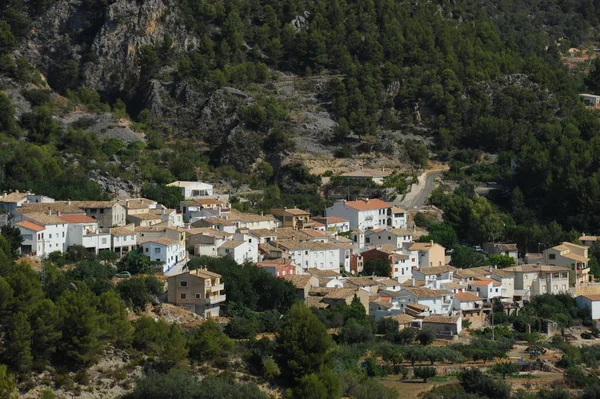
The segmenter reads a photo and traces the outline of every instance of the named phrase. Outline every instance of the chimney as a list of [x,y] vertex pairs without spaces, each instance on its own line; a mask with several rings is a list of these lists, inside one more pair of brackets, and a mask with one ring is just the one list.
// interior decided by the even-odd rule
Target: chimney
[[5,190],[3,193],[3,197],[4,199],[7,195],[7,193]]
[[129,205],[129,201],[127,198],[125,201],[125,206],[128,207]]
[[432,245],[433,247],[434,242],[432,239],[430,242],[431,247]]
[[59,212],[61,211],[57,212],[57,216],[61,217],[59,216],[61,216],[61,212]]
[[52,215],[52,213],[51,209],[48,209],[48,215]]
[[414,277],[411,279],[411,286],[414,287],[416,286],[416,281]]
[[71,205],[71,200],[69,199],[67,199],[66,203],[67,205]]

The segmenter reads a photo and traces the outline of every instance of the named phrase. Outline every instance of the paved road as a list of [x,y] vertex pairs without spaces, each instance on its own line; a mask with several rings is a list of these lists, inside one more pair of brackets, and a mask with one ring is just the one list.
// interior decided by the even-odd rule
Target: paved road
[[396,203],[396,204],[408,210],[412,210],[416,207],[417,209],[423,206],[433,190],[435,179],[442,174],[445,170],[438,170],[427,173],[424,173],[418,177],[418,183],[411,186],[411,191],[407,193],[403,200]]
[[410,209],[420,208],[424,205],[426,201],[429,197],[434,188],[435,179],[443,173],[443,171],[437,171],[427,175],[424,186],[419,193],[410,204]]

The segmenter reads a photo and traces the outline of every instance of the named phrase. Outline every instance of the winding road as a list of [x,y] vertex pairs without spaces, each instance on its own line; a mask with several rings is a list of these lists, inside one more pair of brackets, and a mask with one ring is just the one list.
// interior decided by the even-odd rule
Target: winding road
[[418,183],[411,186],[411,191],[405,195],[404,199],[396,203],[398,205],[408,210],[418,209],[425,205],[426,201],[429,197],[434,188],[435,179],[440,176],[446,170],[437,170],[429,171],[422,174],[418,177]]

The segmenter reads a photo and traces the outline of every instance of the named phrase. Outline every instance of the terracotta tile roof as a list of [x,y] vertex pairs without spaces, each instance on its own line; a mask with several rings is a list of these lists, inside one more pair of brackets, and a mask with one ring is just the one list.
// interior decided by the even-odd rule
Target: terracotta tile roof
[[70,224],[85,223],[97,223],[97,220],[92,218],[85,215],[61,215],[63,216],[59,216],[59,218]]
[[414,296],[420,299],[427,298],[436,298],[446,294],[452,294],[452,292],[445,290],[436,290],[424,287],[406,287],[402,290],[410,293]]
[[277,237],[277,232],[273,230],[265,229],[251,229],[248,234],[252,234],[258,237]]
[[211,186],[210,184],[201,182],[193,181],[175,181],[166,185],[169,187],[194,187],[192,186],[200,185]]
[[306,241],[280,240],[276,242],[279,247],[289,250],[304,250],[319,251],[332,250],[339,249],[332,245],[332,244],[320,242]]
[[600,301],[600,294],[590,294],[586,295],[580,295],[583,297],[591,301]]
[[399,286],[400,284],[398,281],[390,278],[379,278],[381,279],[376,279],[377,284],[381,286],[388,287]]
[[207,279],[210,278],[220,278],[223,276],[219,274],[214,272],[209,271],[206,269],[196,269],[189,272],[191,276],[192,275],[203,278]]
[[415,318],[407,314],[401,314],[403,313],[391,316],[386,316],[386,318],[390,318],[396,321],[401,325],[406,325],[411,323],[414,319]]
[[394,206],[393,208],[392,206],[392,212],[395,213],[404,213],[408,212],[404,209],[399,207]]
[[410,251],[426,251],[432,249],[432,247],[437,246],[439,246],[443,248],[445,248],[440,245],[436,243],[433,243],[429,242],[425,243],[415,242],[409,248]]
[[158,237],[160,238],[153,239],[146,242],[147,243],[155,243],[168,246],[174,245],[178,245],[179,243],[179,241],[172,240],[165,237]]
[[566,246],[568,248],[572,249],[572,248],[584,250],[588,248],[588,247],[581,245],[576,244],[569,242],[562,242],[562,245]]
[[262,215],[247,213],[242,213],[236,210],[232,210],[228,218],[232,222],[251,222],[270,221],[277,222],[277,219],[272,215]]
[[494,282],[490,279],[481,279],[483,280],[478,280],[470,282],[469,285],[476,286],[489,286],[489,285]]
[[111,208],[116,204],[118,203],[118,202],[114,200],[112,201],[72,201],[71,204],[83,209],[94,208],[100,208],[104,209]]
[[572,253],[568,253],[561,255],[561,256],[568,259],[574,260],[578,262],[588,262],[589,260],[589,258],[579,255]]
[[166,226],[139,226],[135,227],[135,232],[165,232],[166,230]]
[[362,287],[366,287],[379,286],[378,282],[371,279],[367,277],[353,277],[345,279],[345,282],[349,283],[355,286]]
[[246,242],[242,240],[229,240],[225,242],[218,248],[221,249],[233,249],[238,247],[244,244]]
[[333,270],[324,270],[313,268],[309,268],[305,271],[313,276],[320,277],[338,277],[341,275],[339,271]]
[[116,227],[110,229],[110,234],[116,236],[130,235],[134,235],[137,231],[130,229],[126,227]]
[[459,293],[455,293],[454,298],[458,299],[461,302],[466,302],[479,301],[483,300],[479,297],[469,292],[463,292]]
[[444,283],[440,283],[443,287],[451,289],[458,289],[465,288],[465,286],[455,282],[442,282]]
[[324,233],[316,230],[308,229],[304,229],[300,231],[310,237],[317,238],[326,238],[327,236],[328,235]]
[[360,199],[356,201],[345,201],[344,205],[349,207],[358,211],[372,210],[386,208],[391,208],[393,204],[377,199]]
[[296,208],[286,208],[280,209],[282,208],[278,209],[271,209],[271,213],[275,214],[276,213],[287,213],[291,215],[297,216],[301,216],[310,215],[310,213],[306,211]]
[[408,230],[399,228],[395,228],[391,229],[388,229],[389,232],[398,236],[412,236],[412,232]]
[[0,196],[0,202],[3,203],[16,203],[24,200],[28,197],[28,193],[15,192],[11,192],[13,193],[6,194],[6,196]]
[[369,302],[371,304],[375,304],[383,308],[388,309],[392,308],[394,306],[389,302],[384,300],[379,297],[375,298],[377,299],[370,299]]
[[288,275],[284,276],[284,279],[289,281],[294,285],[296,289],[305,289],[309,283],[312,277],[311,275],[297,274],[295,275]]
[[452,272],[456,271],[457,269],[451,266],[447,265],[443,266],[435,266],[425,267],[418,269],[418,273],[419,272],[425,275],[435,275],[443,273]]
[[423,319],[423,323],[447,324],[456,324],[459,318],[460,317],[456,315],[450,316],[446,316],[434,314],[434,315],[427,316]]
[[198,226],[214,225],[227,226],[233,226],[233,223],[232,223],[228,220],[221,218],[213,217],[209,217],[211,218],[207,218],[201,219],[191,224],[195,227]]
[[525,265],[511,266],[513,267],[504,268],[505,271],[514,273],[521,272],[528,272],[526,273],[535,272],[553,272],[570,271],[571,269],[566,267],[546,265],[530,264],[523,264]]
[[306,306],[315,308],[319,308],[324,309],[329,307],[329,304],[322,302],[323,297],[320,297],[310,296],[306,298]]
[[74,205],[73,204],[69,205],[64,202],[53,202],[51,203],[30,203],[23,204],[23,207],[17,209],[17,213],[18,212],[22,214],[37,213],[46,213],[51,212],[52,214],[56,214],[59,212],[62,214],[85,214],[84,210]]
[[581,241],[597,241],[598,239],[598,237],[596,236],[582,236],[578,239]]
[[356,289],[348,288],[331,288],[329,292],[325,295],[324,299],[333,299],[335,300],[340,299],[344,299],[344,300],[354,296],[356,292]]
[[154,206],[158,203],[155,201],[143,198],[139,198],[137,199],[119,200],[118,203],[122,206],[128,209],[147,209],[151,206]]
[[331,216],[327,217],[314,217],[313,220],[315,220],[325,224],[326,225],[342,223],[349,223],[349,220],[344,218],[343,218]]
[[31,220],[36,223],[42,225],[58,225],[67,224],[66,222],[57,216],[51,215],[44,213],[29,213],[25,215],[26,218]]
[[23,221],[16,224],[16,225],[24,228],[29,230],[36,231],[43,231],[45,228],[42,226],[41,226],[29,221]]
[[160,214],[150,213],[143,213],[131,215],[126,216],[131,219],[144,220],[162,220],[162,218]]
[[498,249],[502,251],[518,251],[517,245],[514,243],[495,243],[497,244],[493,244],[493,247]]

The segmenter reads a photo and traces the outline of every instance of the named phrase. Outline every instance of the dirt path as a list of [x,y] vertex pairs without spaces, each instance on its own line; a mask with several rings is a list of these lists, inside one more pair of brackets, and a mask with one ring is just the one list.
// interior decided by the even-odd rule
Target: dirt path
[[440,176],[444,172],[448,170],[448,166],[442,166],[425,172],[418,177],[418,182],[412,185],[410,191],[405,195],[403,199],[397,202],[398,205],[408,210],[418,209],[424,205],[434,188],[435,179]]

